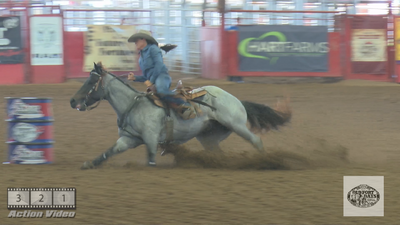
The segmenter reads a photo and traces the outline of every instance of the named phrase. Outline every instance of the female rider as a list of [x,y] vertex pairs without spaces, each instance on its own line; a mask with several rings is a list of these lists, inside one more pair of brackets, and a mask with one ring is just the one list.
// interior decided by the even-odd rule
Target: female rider
[[128,42],[134,42],[140,54],[139,65],[143,73],[143,76],[139,76],[135,75],[131,72],[128,76],[128,80],[139,82],[144,82],[150,90],[157,92],[162,100],[164,100],[168,102],[177,104],[182,111],[183,118],[187,119],[191,119],[196,117],[196,113],[192,105],[180,98],[172,97],[175,93],[170,90],[171,82],[171,78],[166,67],[163,62],[162,54],[157,42],[151,35],[149,31],[140,30],[139,32],[131,36],[128,40]]

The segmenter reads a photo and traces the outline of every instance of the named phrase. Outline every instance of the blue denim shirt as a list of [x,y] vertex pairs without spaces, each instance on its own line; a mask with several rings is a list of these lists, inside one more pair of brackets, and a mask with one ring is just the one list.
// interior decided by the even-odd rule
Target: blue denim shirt
[[169,76],[167,67],[164,65],[161,50],[158,46],[153,44],[149,44],[144,48],[140,51],[139,66],[143,73],[143,76],[138,76],[134,75],[135,79],[134,81],[140,82],[144,82],[147,80],[154,84],[157,77],[161,75],[165,75]]

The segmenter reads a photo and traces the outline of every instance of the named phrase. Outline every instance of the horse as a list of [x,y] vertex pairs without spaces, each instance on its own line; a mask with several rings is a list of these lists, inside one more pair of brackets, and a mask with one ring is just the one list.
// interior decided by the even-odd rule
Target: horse
[[115,155],[144,144],[146,145],[148,166],[156,166],[156,156],[159,144],[164,142],[168,136],[166,132],[167,127],[165,122],[167,117],[173,122],[172,143],[176,145],[182,144],[192,139],[196,138],[206,150],[215,151],[222,151],[218,144],[234,132],[253,145],[255,149],[261,152],[265,152],[261,138],[255,134],[263,130],[277,129],[289,122],[292,114],[289,107],[280,107],[284,110],[273,109],[268,106],[248,101],[241,101],[221,88],[209,85],[201,87],[208,92],[200,100],[207,104],[197,104],[203,113],[192,119],[186,120],[179,117],[174,110],[168,117],[165,109],[158,106],[148,97],[148,93],[138,91],[119,77],[105,70],[101,63],[94,63],[94,68],[87,79],[70,100],[70,106],[74,109],[81,111],[87,111],[95,108],[103,100],[107,100],[118,116],[119,136],[115,144],[93,160],[84,162],[81,169],[93,169],[98,167],[105,161]]

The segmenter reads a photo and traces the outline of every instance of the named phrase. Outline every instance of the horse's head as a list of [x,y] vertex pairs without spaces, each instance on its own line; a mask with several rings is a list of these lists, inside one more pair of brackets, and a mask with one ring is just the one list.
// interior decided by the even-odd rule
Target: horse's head
[[94,63],[94,69],[90,73],[89,77],[82,86],[70,100],[71,107],[80,111],[84,111],[89,110],[97,106],[90,108],[90,106],[101,100],[105,98],[105,91],[103,85],[103,77],[107,74],[102,65],[100,61],[98,64]]

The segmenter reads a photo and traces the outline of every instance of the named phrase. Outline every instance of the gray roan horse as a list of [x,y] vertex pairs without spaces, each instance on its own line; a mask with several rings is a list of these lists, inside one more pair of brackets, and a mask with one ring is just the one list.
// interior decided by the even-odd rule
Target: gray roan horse
[[[159,144],[164,142],[166,138],[166,113],[165,109],[157,106],[147,97],[146,93],[137,91],[118,77],[106,71],[101,64],[94,63],[94,68],[83,85],[70,100],[71,107],[80,111],[92,110],[101,100],[107,100],[118,115],[119,138],[113,146],[92,161],[87,161],[83,163],[82,169],[88,169],[95,168],[112,156],[143,144],[147,146],[148,158],[148,166],[156,166],[155,158]],[[290,120],[291,114],[290,110],[278,110],[259,104],[246,101],[241,101],[227,92],[215,86],[203,86],[208,93],[202,97],[201,101],[209,105],[199,105],[203,113],[194,119],[184,120],[173,111],[169,117],[173,122],[173,144],[182,144],[196,137],[206,150],[220,150],[219,143],[230,135],[232,131],[251,143],[258,151],[264,151],[262,140],[247,128],[247,120],[254,131],[276,129]]]

